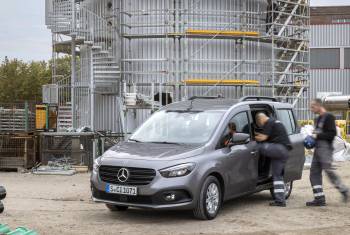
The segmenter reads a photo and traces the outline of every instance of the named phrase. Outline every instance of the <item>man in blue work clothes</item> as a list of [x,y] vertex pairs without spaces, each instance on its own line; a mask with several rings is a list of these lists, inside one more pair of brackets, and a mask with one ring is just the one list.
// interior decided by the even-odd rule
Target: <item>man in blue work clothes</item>
[[347,202],[348,198],[348,188],[343,184],[341,180],[332,167],[333,155],[333,141],[337,133],[335,121],[335,117],[330,113],[328,113],[320,99],[316,99],[311,102],[311,111],[314,113],[319,115],[315,122],[315,129],[313,137],[315,138],[316,144],[313,158],[310,171],[310,180],[312,187],[314,195],[314,200],[306,203],[306,206],[326,206],[326,199],[323,191],[322,174],[323,169],[332,183],[339,191],[343,198],[344,202]]
[[274,200],[276,201],[270,203],[270,206],[286,207],[285,196],[285,192],[284,171],[291,147],[291,143],[288,136],[287,132],[283,124],[279,121],[269,117],[264,113],[258,113],[256,116],[256,123],[262,129],[256,132],[255,138],[258,143],[259,141],[259,151],[260,155],[267,157],[271,159],[272,174],[273,178],[274,194]]

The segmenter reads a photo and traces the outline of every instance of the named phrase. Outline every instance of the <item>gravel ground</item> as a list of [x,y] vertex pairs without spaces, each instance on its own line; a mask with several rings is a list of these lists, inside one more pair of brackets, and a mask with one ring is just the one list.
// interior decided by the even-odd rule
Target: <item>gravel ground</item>
[[[341,197],[328,181],[325,182],[325,190],[328,197],[328,206],[323,208],[308,208],[304,206],[306,201],[313,198],[308,179],[309,171],[305,169],[303,179],[295,183],[294,190],[286,208],[272,208],[268,207],[270,196],[268,192],[264,192],[228,202],[224,206],[217,218],[212,221],[198,221],[193,219],[190,212],[162,212],[131,209],[125,212],[109,212],[103,204],[95,204],[90,200],[89,179],[89,174],[81,174],[73,176],[39,176],[28,174],[6,173],[0,173],[0,183],[8,189],[8,196],[4,201],[6,208],[5,212],[0,215],[0,223],[6,223],[12,228],[24,226],[34,229],[41,234],[150,234],[154,235],[161,234],[254,234],[263,235],[288,234],[309,235],[350,234],[350,204],[344,204],[340,201]],[[350,186],[350,163],[342,163],[338,169],[345,182]]]

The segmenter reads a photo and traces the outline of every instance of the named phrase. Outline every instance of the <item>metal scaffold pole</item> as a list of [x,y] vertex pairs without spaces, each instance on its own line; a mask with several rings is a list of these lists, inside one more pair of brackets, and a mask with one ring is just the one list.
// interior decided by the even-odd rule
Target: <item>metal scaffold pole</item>
[[[75,101],[76,91],[75,89],[76,81],[76,37],[73,33],[72,39],[72,43],[71,54],[72,55],[71,62],[72,63],[71,72],[72,73],[71,80],[72,89],[71,96],[72,118],[72,126],[74,130],[76,127],[76,106]],[[75,0],[72,0],[71,5],[72,3],[72,23],[71,27],[74,31],[76,27],[76,13]]]
[[72,118],[72,127],[75,128],[76,128],[76,115],[75,108],[76,110],[75,99],[75,93],[76,75],[76,49],[75,36],[72,36],[71,51],[71,91],[71,100]]
[[90,53],[89,54],[91,55],[90,60],[90,65],[91,63],[90,70],[90,116],[91,130],[94,131],[95,129],[94,121],[95,123],[94,117],[95,101],[94,86],[94,82],[93,65],[92,67],[93,63],[92,48],[93,47],[89,46],[88,49]]

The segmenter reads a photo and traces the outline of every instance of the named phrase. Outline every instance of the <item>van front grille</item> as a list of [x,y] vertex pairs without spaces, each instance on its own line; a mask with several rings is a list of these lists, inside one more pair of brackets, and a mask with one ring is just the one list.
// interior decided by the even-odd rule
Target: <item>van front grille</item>
[[[124,185],[147,185],[152,182],[152,181],[156,175],[156,171],[154,169],[138,168],[127,167],[113,166],[109,166],[103,165],[99,167],[99,175],[102,181],[113,184]],[[125,182],[120,181],[118,178],[118,172],[123,168],[124,168],[129,172],[129,176]]]

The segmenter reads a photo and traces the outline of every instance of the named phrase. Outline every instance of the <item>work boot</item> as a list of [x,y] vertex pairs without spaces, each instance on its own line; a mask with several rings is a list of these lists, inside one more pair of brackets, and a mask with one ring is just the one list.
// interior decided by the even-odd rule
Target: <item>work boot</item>
[[6,195],[6,191],[4,187],[2,186],[0,186],[0,200],[1,200],[5,199]]
[[273,201],[275,202],[272,202],[268,205],[275,207],[286,207],[286,203],[284,202],[279,202]]
[[341,192],[341,193],[343,197],[343,202],[346,203],[348,202],[349,196],[349,190],[345,190],[347,191]]
[[0,215],[4,210],[4,206],[2,202],[0,200]]
[[306,201],[306,206],[311,207],[317,207],[326,206],[326,204],[325,200],[314,199],[313,201],[307,202]]

